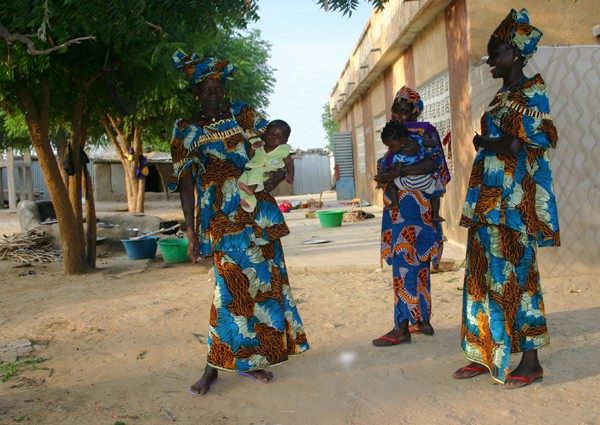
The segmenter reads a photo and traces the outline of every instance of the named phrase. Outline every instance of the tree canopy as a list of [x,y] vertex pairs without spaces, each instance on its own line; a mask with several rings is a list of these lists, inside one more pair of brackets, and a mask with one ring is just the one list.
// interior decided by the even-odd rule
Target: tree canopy
[[[203,54],[213,54],[209,46],[216,48],[219,37],[230,36],[220,47],[233,58],[239,54],[237,83],[230,85],[231,94],[240,99],[251,101],[260,108],[265,106],[273,81],[268,62],[268,45],[261,41],[258,33],[252,32],[246,38],[235,36],[234,31],[246,28],[247,24],[258,19],[258,0],[197,0],[185,2],[174,0],[85,0],[13,0],[0,3],[0,36],[6,41],[0,44],[0,104],[8,120],[15,119],[19,113],[24,117],[32,143],[35,148],[57,215],[67,273],[78,273],[95,264],[95,225],[93,194],[81,154],[90,134],[102,132],[98,123],[102,120],[132,128],[137,138],[136,153],[140,151],[141,131],[165,126],[159,121],[178,109],[181,96],[165,96],[169,89],[186,90],[185,84],[175,78],[166,63],[171,54],[178,48]],[[52,135],[57,129],[67,129],[69,161],[74,165],[68,177],[62,173],[52,145]],[[350,15],[358,4],[358,0],[316,0],[322,8]],[[81,198],[85,194],[88,232],[84,232]],[[378,8],[386,0],[364,0]],[[206,44],[198,43],[205,38]]]

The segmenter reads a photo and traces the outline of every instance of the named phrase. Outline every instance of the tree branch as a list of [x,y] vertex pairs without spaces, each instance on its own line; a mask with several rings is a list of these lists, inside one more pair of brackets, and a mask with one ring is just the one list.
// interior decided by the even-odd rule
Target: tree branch
[[54,51],[62,49],[70,45],[74,44],[78,44],[83,41],[88,40],[96,40],[96,36],[77,37],[79,38],[72,39],[61,44],[47,49],[41,50],[36,49],[34,42],[31,38],[33,35],[12,34],[0,23],[0,37],[4,38],[7,42],[11,43],[15,41],[19,41],[27,45],[27,50],[30,55],[41,55],[48,54]]
[[154,24],[148,21],[145,21],[145,23],[156,31],[157,31],[162,34],[163,32],[163,30],[161,26]]

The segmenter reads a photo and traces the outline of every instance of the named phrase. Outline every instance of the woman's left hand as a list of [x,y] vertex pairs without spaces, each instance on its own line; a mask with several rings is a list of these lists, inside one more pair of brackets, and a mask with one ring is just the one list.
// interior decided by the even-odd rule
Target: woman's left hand
[[481,144],[480,146],[482,136],[476,133],[474,137],[473,138],[473,144],[476,151],[478,151],[481,146]]

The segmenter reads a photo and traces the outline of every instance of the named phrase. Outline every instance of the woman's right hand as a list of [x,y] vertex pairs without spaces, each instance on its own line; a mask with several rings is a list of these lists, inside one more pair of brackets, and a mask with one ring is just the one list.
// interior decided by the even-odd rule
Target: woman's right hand
[[195,232],[192,229],[190,232],[189,228],[187,232],[188,244],[188,248],[187,252],[188,256],[193,264],[199,263],[202,259],[200,247],[198,238]]

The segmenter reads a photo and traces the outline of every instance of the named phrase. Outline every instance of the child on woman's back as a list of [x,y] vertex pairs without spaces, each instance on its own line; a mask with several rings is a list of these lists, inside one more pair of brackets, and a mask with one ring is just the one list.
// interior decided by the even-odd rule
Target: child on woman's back
[[294,178],[294,164],[290,154],[292,150],[291,146],[287,144],[291,131],[290,127],[284,120],[274,120],[269,123],[265,132],[261,140],[255,141],[252,145],[252,149],[249,154],[250,160],[246,165],[247,170],[242,174],[238,180],[239,191],[241,199],[240,203],[243,209],[249,212],[253,211],[256,206],[257,201],[255,196],[255,192],[263,190],[264,183],[267,179],[266,173],[274,171],[285,167],[286,171],[286,181],[292,185]]

